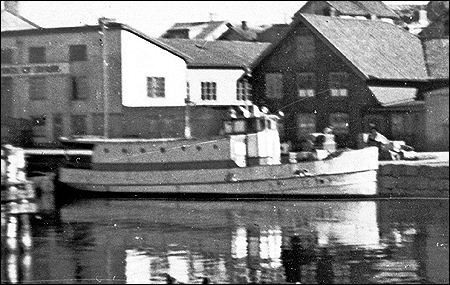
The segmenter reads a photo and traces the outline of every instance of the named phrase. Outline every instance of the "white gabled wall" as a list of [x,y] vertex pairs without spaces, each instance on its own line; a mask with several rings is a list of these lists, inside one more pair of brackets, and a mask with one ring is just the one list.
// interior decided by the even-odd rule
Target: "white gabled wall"
[[[124,30],[122,33],[122,105],[129,107],[153,107],[176,106],[184,106],[186,95],[186,63],[182,58],[152,43],[147,41],[132,33]],[[147,96],[147,77],[165,77],[165,98],[151,98]]]
[[[198,105],[206,105],[210,106],[217,105],[245,105],[245,101],[238,101],[236,98],[236,84],[238,79],[243,75],[244,71],[241,69],[188,69],[188,78],[190,89],[190,100],[194,102]],[[201,100],[201,82],[216,82],[217,86],[217,100],[207,101],[209,100]],[[247,104],[251,104],[251,102],[247,100]]]

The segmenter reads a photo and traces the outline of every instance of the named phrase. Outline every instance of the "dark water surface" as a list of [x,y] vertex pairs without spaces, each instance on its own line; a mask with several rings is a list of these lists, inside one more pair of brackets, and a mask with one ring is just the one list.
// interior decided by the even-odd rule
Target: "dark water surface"
[[54,211],[36,215],[9,215],[2,212],[2,246],[1,283],[80,283],[84,284],[133,283],[166,283],[171,282],[194,283],[294,283],[310,284],[325,283],[420,283],[449,283],[449,199],[398,199],[326,201],[180,201],[141,199],[86,199],[71,202]]

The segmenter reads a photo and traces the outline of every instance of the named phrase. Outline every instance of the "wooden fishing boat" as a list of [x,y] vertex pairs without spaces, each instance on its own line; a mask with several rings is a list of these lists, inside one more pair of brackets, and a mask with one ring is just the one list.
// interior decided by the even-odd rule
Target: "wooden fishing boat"
[[[372,196],[377,194],[376,179],[378,164],[378,150],[375,146],[356,150],[340,150],[329,153],[326,149],[318,150],[318,161],[297,161],[302,155],[295,153],[282,154],[277,126],[278,116],[261,113],[257,116],[250,116],[239,118],[231,118],[224,122],[223,136],[205,139],[120,139],[87,137],[79,138],[61,138],[61,142],[68,148],[66,164],[59,168],[58,181],[77,190],[107,194],[143,194],[159,196],[187,194],[202,197],[210,196],[263,197],[316,196]],[[84,150],[74,152],[73,149]]]

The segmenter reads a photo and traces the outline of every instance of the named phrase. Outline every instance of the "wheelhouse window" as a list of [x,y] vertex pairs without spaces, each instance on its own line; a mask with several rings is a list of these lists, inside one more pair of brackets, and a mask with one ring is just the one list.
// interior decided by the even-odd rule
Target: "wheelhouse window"
[[310,133],[312,133],[316,132],[316,114],[312,113],[301,113],[297,115],[297,136],[300,138],[304,137]]
[[165,96],[165,78],[163,77],[147,77],[147,96],[151,98],[164,98]]
[[336,112],[338,113],[331,113],[329,118],[330,124],[333,129],[334,134],[348,134],[349,132],[349,115],[346,113]]
[[72,115],[71,119],[72,123],[72,134],[75,135],[86,135],[87,133],[87,128],[86,115]]
[[80,76],[76,77],[71,77],[72,83],[72,100],[83,100],[89,98],[88,94],[89,90],[88,85],[88,80],[86,76]]
[[30,100],[45,100],[46,98],[46,91],[47,93],[46,86],[46,77],[42,76],[37,76],[35,77],[29,77],[29,96]]
[[281,99],[282,97],[283,82],[282,81],[282,74],[280,73],[269,73],[265,75],[265,82],[266,96],[269,98],[277,99]]
[[70,62],[82,61],[86,61],[87,59],[87,49],[86,45],[70,45],[69,48],[69,58]]
[[45,63],[46,61],[46,51],[45,47],[30,47],[29,50],[29,63]]
[[12,64],[13,62],[13,50],[11,49],[1,49],[1,64]]
[[201,99],[204,100],[217,100],[217,86],[216,82],[201,82]]
[[246,78],[244,79],[238,80],[236,86],[236,98],[238,101],[242,101],[251,100],[252,98],[252,87],[251,85]]
[[301,97],[314,97],[315,95],[316,83],[316,78],[314,73],[301,73],[297,74],[297,84],[298,96]]
[[348,80],[348,74],[346,73],[330,73],[329,76],[329,87],[331,95],[331,96],[336,97],[344,97],[348,96],[348,86],[347,88]]

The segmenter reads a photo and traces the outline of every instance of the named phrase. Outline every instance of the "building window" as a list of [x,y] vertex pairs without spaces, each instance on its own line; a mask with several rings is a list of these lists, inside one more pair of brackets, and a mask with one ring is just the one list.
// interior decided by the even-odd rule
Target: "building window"
[[35,77],[29,77],[29,96],[30,100],[45,100],[46,98],[46,91],[47,93],[46,86],[46,77],[41,76],[37,76]]
[[201,99],[204,100],[217,100],[217,86],[216,82],[201,82]]
[[250,83],[249,83],[247,79],[240,79],[242,80],[238,80],[236,86],[236,91],[237,97],[236,97],[238,101],[242,101],[251,100],[252,94],[252,87]]
[[315,56],[315,41],[313,36],[300,36],[298,37],[297,38],[296,44],[297,52],[297,56],[300,62],[304,63],[307,62],[311,62],[314,60]]
[[316,132],[316,115],[313,113],[301,113],[297,115],[297,136],[300,138],[304,137],[310,133],[312,133]]
[[190,83],[188,82],[186,82],[186,98],[189,103],[190,100]]
[[1,49],[1,64],[12,64],[13,62],[13,50],[11,49]]
[[269,73],[265,75],[265,80],[266,96],[269,98],[275,98],[277,99],[282,98],[282,88],[283,90],[282,74],[280,73]]
[[147,77],[147,96],[151,98],[164,98],[165,96],[165,78],[163,77]]
[[336,97],[344,97],[348,96],[348,90],[347,86],[348,78],[348,74],[346,73],[330,73],[329,76],[329,86],[331,94],[331,96]]
[[47,134],[46,127],[46,115],[41,115],[43,116],[35,116],[31,117],[32,122],[33,126],[32,130],[34,139],[35,138],[46,138],[46,132]]
[[297,84],[298,96],[301,97],[314,97],[315,95],[316,83],[316,79],[315,74],[311,73],[300,73],[298,74],[297,75]]
[[45,53],[46,51],[45,47],[30,47],[29,50],[29,63],[45,63],[46,61],[46,57]]
[[81,61],[86,61],[87,59],[87,49],[86,45],[70,45],[69,48],[69,58],[70,62]]
[[391,115],[392,136],[396,139],[409,140],[413,136],[415,131],[417,128],[417,123],[420,119],[413,113],[395,113]]
[[85,135],[87,134],[87,130],[86,115],[72,115],[71,120],[72,118],[72,134],[75,135]]
[[57,141],[62,135],[63,137],[63,114],[61,113],[57,113],[53,115],[53,132],[54,140]]
[[73,77],[71,78],[72,88],[72,100],[81,100],[89,98],[88,94],[89,90],[88,85],[88,80],[86,76],[79,76],[77,77]]
[[331,113],[329,118],[330,124],[333,129],[334,134],[348,134],[349,132],[349,115],[346,113],[341,113],[337,112],[339,113]]

